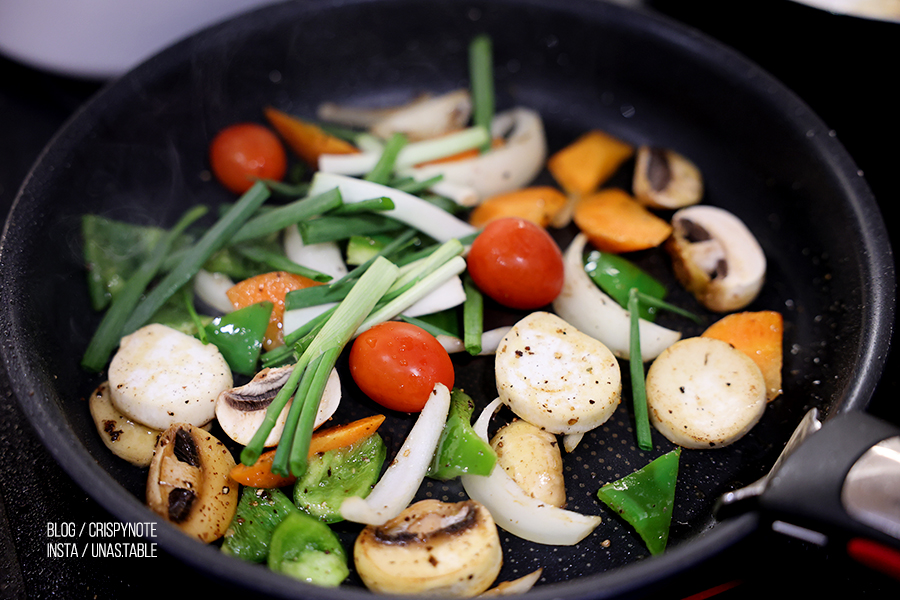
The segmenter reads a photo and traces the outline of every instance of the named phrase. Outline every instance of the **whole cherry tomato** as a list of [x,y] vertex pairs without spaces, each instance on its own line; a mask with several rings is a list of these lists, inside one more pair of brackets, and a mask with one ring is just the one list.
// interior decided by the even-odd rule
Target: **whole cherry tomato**
[[251,123],[239,123],[221,130],[210,143],[210,161],[213,174],[228,189],[235,193],[240,194],[248,190],[255,183],[254,178],[281,180],[285,175],[287,167],[287,156],[282,144],[274,132],[262,125]]
[[403,322],[385,322],[368,329],[354,340],[349,356],[349,366],[352,377],[363,393],[386,408],[404,412],[419,412],[428,400],[435,385],[438,381],[451,390],[454,382],[454,368],[448,353],[436,338],[418,326]]
[[508,217],[490,222],[473,242],[467,258],[469,274],[480,290],[502,305],[517,309],[535,309],[551,303],[561,291],[564,278],[564,262],[558,245],[544,228],[522,218]]

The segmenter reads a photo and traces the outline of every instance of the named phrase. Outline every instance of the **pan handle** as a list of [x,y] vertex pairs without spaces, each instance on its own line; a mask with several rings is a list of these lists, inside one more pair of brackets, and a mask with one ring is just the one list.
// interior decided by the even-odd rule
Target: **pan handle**
[[849,412],[832,418],[788,456],[767,484],[758,501],[758,506],[771,521],[775,531],[816,543],[840,548],[853,559],[900,580],[900,429],[863,412]]

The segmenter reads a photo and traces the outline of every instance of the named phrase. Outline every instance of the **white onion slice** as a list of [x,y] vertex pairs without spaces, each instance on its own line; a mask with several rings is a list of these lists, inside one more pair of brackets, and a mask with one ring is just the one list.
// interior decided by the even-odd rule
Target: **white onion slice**
[[492,597],[512,595],[518,595],[527,592],[535,585],[542,575],[542,568],[539,568],[528,574],[514,580],[501,582],[496,586],[479,595],[479,597]]
[[[482,338],[481,351],[479,355],[486,355],[495,354],[500,342],[504,338],[511,328],[509,325],[482,332]],[[462,339],[454,336],[442,335],[436,337],[448,353],[456,353],[465,351],[465,345]]]
[[[585,515],[547,504],[526,494],[505,471],[502,467],[496,465],[489,476],[462,475],[461,480],[468,496],[486,507],[499,527],[525,540],[548,545],[574,545],[589,535],[601,522],[600,516]],[[488,424],[493,414],[502,404],[499,398],[487,405],[473,426],[475,431],[483,440],[488,441]]]
[[460,276],[456,275],[443,283],[401,312],[405,316],[416,317],[442,311],[462,304],[465,300],[465,291]]
[[[602,342],[619,358],[629,359],[630,350],[630,313],[596,286],[585,271],[582,259],[587,237],[581,232],[574,239],[564,254],[565,276],[563,288],[553,303],[554,310],[563,319],[580,331]],[[642,360],[646,362],[652,360],[668,347],[681,338],[681,332],[668,329],[654,323],[641,319],[639,325]]]
[[575,433],[567,434],[563,437],[563,445],[566,452],[570,452],[574,451],[577,446],[581,441],[584,435],[584,432]]
[[288,310],[283,313],[282,321],[283,333],[287,335],[307,323],[314,318],[337,305],[338,304],[334,302]]
[[201,269],[196,275],[193,282],[194,291],[200,300],[212,308],[224,314],[234,311],[234,306],[228,298],[226,294],[227,290],[234,286],[234,282],[226,275],[219,273],[214,273]]
[[366,499],[356,496],[346,498],[340,508],[341,515],[348,521],[376,525],[381,525],[400,514],[412,501],[427,472],[446,421],[450,405],[450,391],[443,384],[437,383],[429,399],[420,413],[407,438],[388,468]]
[[492,137],[499,137],[512,128],[505,145],[494,149],[475,158],[422,166],[400,171],[405,175],[411,175],[419,181],[438,175],[443,175],[443,181],[472,188],[478,195],[480,200],[526,186],[539,174],[544,165],[547,149],[543,125],[540,115],[536,111],[526,108],[518,107],[497,114],[492,124]]
[[426,234],[441,243],[456,238],[466,237],[478,231],[474,227],[437,206],[416,196],[379,184],[348,176],[318,171],[313,177],[308,195],[317,195],[338,187],[345,203],[353,203],[380,197],[390,197],[396,207],[380,213],[398,220]]
[[285,228],[283,242],[285,254],[291,261],[308,268],[313,269],[337,279],[345,275],[348,271],[340,249],[336,242],[328,242],[313,244],[305,244],[296,224]]

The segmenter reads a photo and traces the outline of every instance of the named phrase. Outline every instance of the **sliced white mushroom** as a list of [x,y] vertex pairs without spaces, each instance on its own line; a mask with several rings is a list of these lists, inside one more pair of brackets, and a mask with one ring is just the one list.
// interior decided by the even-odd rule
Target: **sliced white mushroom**
[[700,171],[693,162],[673,150],[642,145],[637,152],[632,191],[636,200],[648,207],[662,209],[677,209],[699,203],[703,195],[703,180]]
[[743,222],[733,214],[721,208],[704,205],[681,209],[672,216],[673,234],[665,246],[672,257],[675,274],[684,286],[708,309],[718,312],[732,312],[744,308],[756,298],[764,283],[766,268],[766,256],[756,239]]
[[698,449],[720,448],[736,441],[748,432],[760,419],[766,407],[766,384],[761,371],[749,356],[725,342],[713,338],[695,337],[681,340],[662,353],[651,365],[646,380],[646,395],[651,423],[670,441],[684,447]]
[[[583,254],[588,239],[584,234],[577,234],[564,254],[565,276],[563,288],[552,305],[559,316],[584,333],[602,342],[619,358],[630,358],[630,313],[601,290],[584,271]],[[648,362],[681,337],[681,333],[642,319],[639,323],[642,360]]]
[[566,496],[561,453],[556,436],[522,419],[515,419],[500,428],[495,434],[490,443],[497,455],[497,464],[529,495],[552,506],[563,507],[566,503]]
[[495,373],[499,397],[517,416],[549,432],[559,434],[584,433],[601,425],[612,415],[621,400],[622,381],[618,361],[604,344],[580,331],[554,314],[540,311],[529,314],[515,324],[500,343],[495,356]]
[[149,468],[146,492],[147,503],[152,510],[187,534],[207,543],[222,537],[230,524],[237,509],[240,485],[230,478],[230,471],[235,465],[235,461],[227,447],[210,433],[189,424],[174,424],[162,433],[158,442]]
[[472,108],[470,93],[467,89],[459,89],[437,96],[423,95],[404,105],[385,108],[361,108],[324,102],[318,109],[318,117],[323,120],[346,125],[366,128],[379,137],[386,139],[396,132],[405,134],[410,140],[430,139],[464,127],[470,119]]
[[[294,365],[262,370],[248,383],[239,387],[223,391],[219,396],[216,403],[216,415],[219,425],[229,438],[242,445],[248,445],[265,418],[268,407],[293,371]],[[337,370],[333,369],[328,378],[313,427],[317,428],[331,417],[337,409],[341,398],[341,385]],[[281,436],[292,401],[289,401],[283,409],[265,442],[266,448],[277,444]]]
[[503,561],[502,550],[496,525],[486,508],[472,500],[455,503],[445,503],[433,498],[414,503],[394,518],[380,526],[368,525],[357,537],[354,547],[354,560],[357,571],[366,587],[373,592],[388,594],[463,597],[475,596],[487,590],[499,574]]
[[441,175],[444,181],[470,188],[476,192],[480,200],[526,186],[539,174],[544,165],[547,152],[543,123],[539,114],[528,108],[518,107],[498,114],[492,124],[492,138],[505,138],[504,145],[474,158],[421,166],[403,171],[419,180]]
[[114,406],[126,416],[151,428],[164,430],[174,423],[189,423],[200,427],[215,418],[216,400],[220,393],[233,386],[232,371],[215,344],[204,344],[196,338],[161,324],[150,324],[122,338],[119,349],[111,361],[108,372],[111,400]]
[[104,382],[92,393],[89,403],[89,410],[99,434],[105,446],[117,456],[139,467],[146,467],[150,464],[157,441],[161,433],[159,429],[153,429],[129,419],[113,406],[110,399],[108,382]]

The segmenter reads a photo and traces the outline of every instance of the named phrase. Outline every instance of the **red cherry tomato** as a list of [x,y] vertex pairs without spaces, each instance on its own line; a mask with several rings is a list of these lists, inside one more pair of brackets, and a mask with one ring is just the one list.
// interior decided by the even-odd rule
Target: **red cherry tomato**
[[281,180],[285,175],[287,167],[286,151],[275,133],[261,125],[253,123],[240,123],[228,127],[219,132],[210,144],[210,161],[213,173],[225,187],[235,193],[240,194],[248,190],[255,183],[254,178]]
[[551,303],[561,291],[564,278],[564,263],[559,247],[547,231],[534,223],[521,218],[511,217],[491,221],[477,237],[472,245],[467,259],[469,272],[476,285],[487,295],[502,305],[517,309],[535,309]]
[[352,346],[349,356],[349,365],[352,376],[362,392],[381,405],[389,409],[405,412],[418,412],[423,408],[437,382],[443,383],[448,389],[452,389],[454,381],[454,368],[448,353],[434,336],[417,326],[403,322],[385,322],[371,328],[357,337]]

